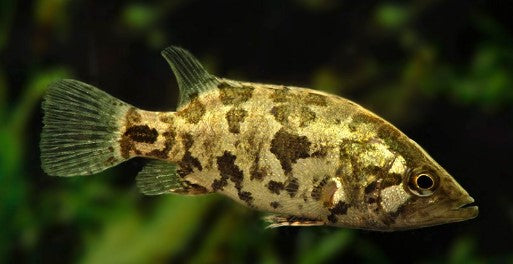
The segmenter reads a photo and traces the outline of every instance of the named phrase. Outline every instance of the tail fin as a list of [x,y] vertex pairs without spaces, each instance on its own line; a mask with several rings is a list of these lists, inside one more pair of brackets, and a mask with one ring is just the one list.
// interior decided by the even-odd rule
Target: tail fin
[[74,80],[60,80],[50,85],[42,105],[44,116],[43,120],[44,126],[42,131],[40,144],[42,167],[47,174],[55,176],[69,176],[88,175],[100,172],[125,160],[121,154],[118,141],[121,137],[120,127],[124,121],[125,114],[131,106],[90,85]]

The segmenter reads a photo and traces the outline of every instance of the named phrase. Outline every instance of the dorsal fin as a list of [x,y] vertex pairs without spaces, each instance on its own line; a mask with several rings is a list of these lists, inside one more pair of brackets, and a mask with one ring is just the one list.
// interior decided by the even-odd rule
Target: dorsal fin
[[179,47],[171,46],[161,52],[162,55],[170,65],[176,77],[180,91],[178,108],[179,108],[186,104],[196,96],[205,91],[209,90],[217,85],[218,82],[216,77],[208,73],[197,59],[189,52]]

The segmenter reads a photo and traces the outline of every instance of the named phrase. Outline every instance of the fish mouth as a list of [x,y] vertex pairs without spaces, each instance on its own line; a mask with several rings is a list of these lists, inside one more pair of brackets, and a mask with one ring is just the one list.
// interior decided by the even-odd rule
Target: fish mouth
[[477,217],[478,213],[478,206],[474,205],[474,199],[467,195],[465,198],[455,201],[447,201],[440,206],[446,209],[439,210],[429,206],[423,208],[423,212],[428,213],[429,217],[421,214],[419,209],[410,215],[408,215],[399,221],[396,221],[395,225],[388,228],[391,230],[403,230],[426,227],[443,224],[465,221]]
[[457,204],[454,208],[449,210],[448,213],[449,213],[448,218],[449,218],[453,221],[462,221],[475,218],[478,214],[478,206],[477,206],[473,204],[475,200],[472,197],[468,196],[468,198],[461,202]]

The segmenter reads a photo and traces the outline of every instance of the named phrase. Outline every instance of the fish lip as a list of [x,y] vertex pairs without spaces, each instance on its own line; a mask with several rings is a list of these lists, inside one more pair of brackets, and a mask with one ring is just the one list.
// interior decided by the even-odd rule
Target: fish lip
[[449,210],[451,217],[452,218],[456,221],[462,221],[475,218],[478,214],[479,213],[478,206],[474,205],[472,205],[475,201],[472,197],[468,196],[468,198],[461,202],[456,205],[453,209]]

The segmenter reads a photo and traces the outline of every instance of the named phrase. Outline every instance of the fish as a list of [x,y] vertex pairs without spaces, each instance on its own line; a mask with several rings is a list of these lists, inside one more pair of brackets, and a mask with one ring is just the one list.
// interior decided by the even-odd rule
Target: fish
[[44,113],[40,144],[42,168],[46,174],[54,176],[75,176],[95,174],[135,157],[147,158],[148,162],[136,176],[136,186],[145,195],[176,194],[183,195],[222,194],[245,206],[268,214],[265,218],[271,228],[285,226],[329,226],[380,231],[406,230],[462,221],[474,218],[478,215],[478,208],[466,190],[421,147],[389,122],[354,102],[339,96],[307,88],[239,81],[218,77],[209,73],[193,55],[183,48],[172,46],[161,51],[176,77],[179,89],[178,105],[175,111],[163,112],[143,110],[122,101],[91,85],[72,79],[59,80],[50,84],[42,102],[42,108]]

